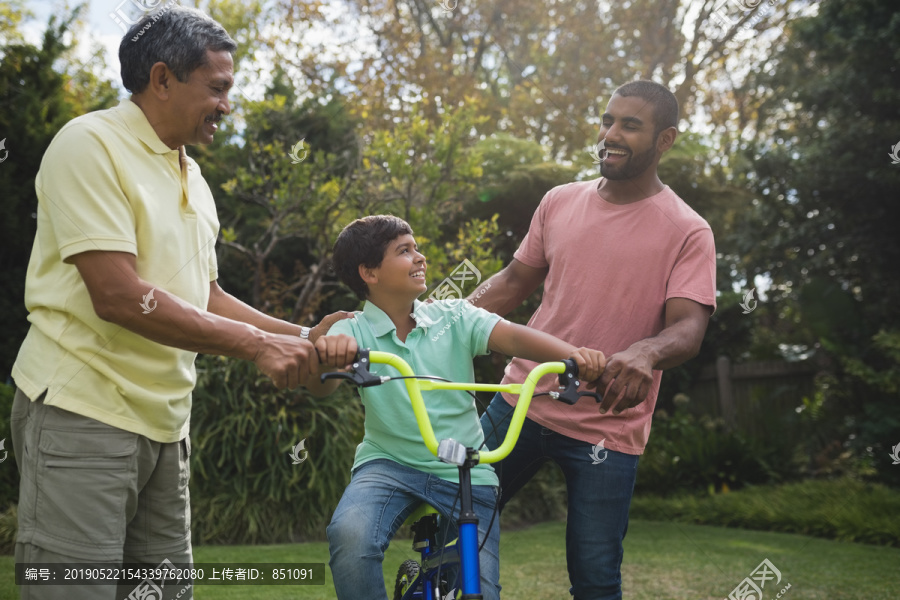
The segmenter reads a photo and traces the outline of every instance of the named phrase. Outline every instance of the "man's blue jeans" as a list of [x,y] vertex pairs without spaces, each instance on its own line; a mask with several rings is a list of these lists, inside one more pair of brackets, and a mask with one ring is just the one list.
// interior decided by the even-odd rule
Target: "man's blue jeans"
[[[545,461],[552,460],[560,466],[565,476],[568,495],[568,513],[566,535],[567,562],[572,594],[576,600],[618,600],[622,598],[620,569],[623,555],[623,542],[627,529],[629,508],[634,486],[639,457],[609,450],[593,453],[591,444],[554,432],[526,418],[519,440],[511,454],[495,467],[501,482],[501,509],[510,498],[529,481]],[[496,448],[505,438],[513,408],[497,393],[482,418],[481,422],[488,448]]]
[[[457,484],[386,459],[376,459],[363,464],[355,470],[327,529],[331,557],[330,564],[338,600],[387,600],[382,564],[385,551],[394,534],[416,507],[425,502],[437,509],[445,519],[453,511],[458,516],[460,507],[457,497],[459,488]],[[499,517],[493,520],[489,535],[487,531],[497,499],[497,490],[494,486],[475,485],[473,489],[473,505],[479,520],[479,544],[488,536],[479,557],[482,592],[485,600],[499,600]],[[453,522],[448,539],[455,538]]]

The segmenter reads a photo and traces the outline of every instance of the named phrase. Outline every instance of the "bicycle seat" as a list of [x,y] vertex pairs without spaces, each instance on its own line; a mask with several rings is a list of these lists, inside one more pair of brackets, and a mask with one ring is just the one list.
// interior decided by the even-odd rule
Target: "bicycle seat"
[[423,502],[411,513],[404,522],[405,525],[411,525],[420,519],[429,515],[438,515],[439,513],[435,508],[428,504]]

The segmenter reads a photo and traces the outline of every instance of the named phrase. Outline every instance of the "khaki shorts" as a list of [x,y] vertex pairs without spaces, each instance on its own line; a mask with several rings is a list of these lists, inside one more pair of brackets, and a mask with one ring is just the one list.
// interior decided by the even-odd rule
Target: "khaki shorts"
[[[16,563],[80,563],[87,562],[160,564],[165,559],[177,564],[192,562],[190,533],[189,472],[190,443],[188,438],[175,443],[161,443],[43,403],[43,396],[33,402],[17,389],[11,416],[12,442],[21,478],[18,511]],[[130,593],[113,585],[75,586],[22,585],[22,599],[98,599],[128,598]],[[190,588],[178,598],[189,599],[192,595]]]

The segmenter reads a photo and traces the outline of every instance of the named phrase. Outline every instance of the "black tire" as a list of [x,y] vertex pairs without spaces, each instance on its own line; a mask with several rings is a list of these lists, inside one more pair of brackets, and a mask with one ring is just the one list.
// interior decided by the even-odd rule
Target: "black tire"
[[410,559],[403,562],[399,568],[395,584],[393,600],[402,600],[403,595],[409,590],[418,575],[420,570],[420,566],[418,562]]

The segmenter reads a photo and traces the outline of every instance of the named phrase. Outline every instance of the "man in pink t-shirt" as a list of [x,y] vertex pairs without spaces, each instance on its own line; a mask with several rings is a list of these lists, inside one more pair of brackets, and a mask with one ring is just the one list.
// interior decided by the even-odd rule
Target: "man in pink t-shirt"
[[[472,296],[478,305],[504,316],[544,283],[542,302],[527,324],[576,345],[600,349],[609,359],[603,377],[584,386],[603,395],[601,404],[586,396],[573,406],[550,400],[534,401],[516,449],[501,465],[502,505],[532,477],[545,460],[555,460],[563,470],[568,489],[567,556],[572,595],[578,600],[622,599],[620,566],[638,460],[647,442],[663,369],[675,367],[697,354],[715,303],[715,247],[710,225],[658,179],[657,168],[661,155],[675,143],[678,102],[666,88],[648,81],[637,81],[619,87],[609,101],[599,133],[602,178],[558,186],[547,193],[533,217],[528,233],[508,266],[484,283]],[[515,398],[497,395],[481,420],[489,448],[504,438]],[[507,368],[504,382],[522,382],[534,364],[515,358]],[[548,378],[537,392],[553,389],[556,384]]]

